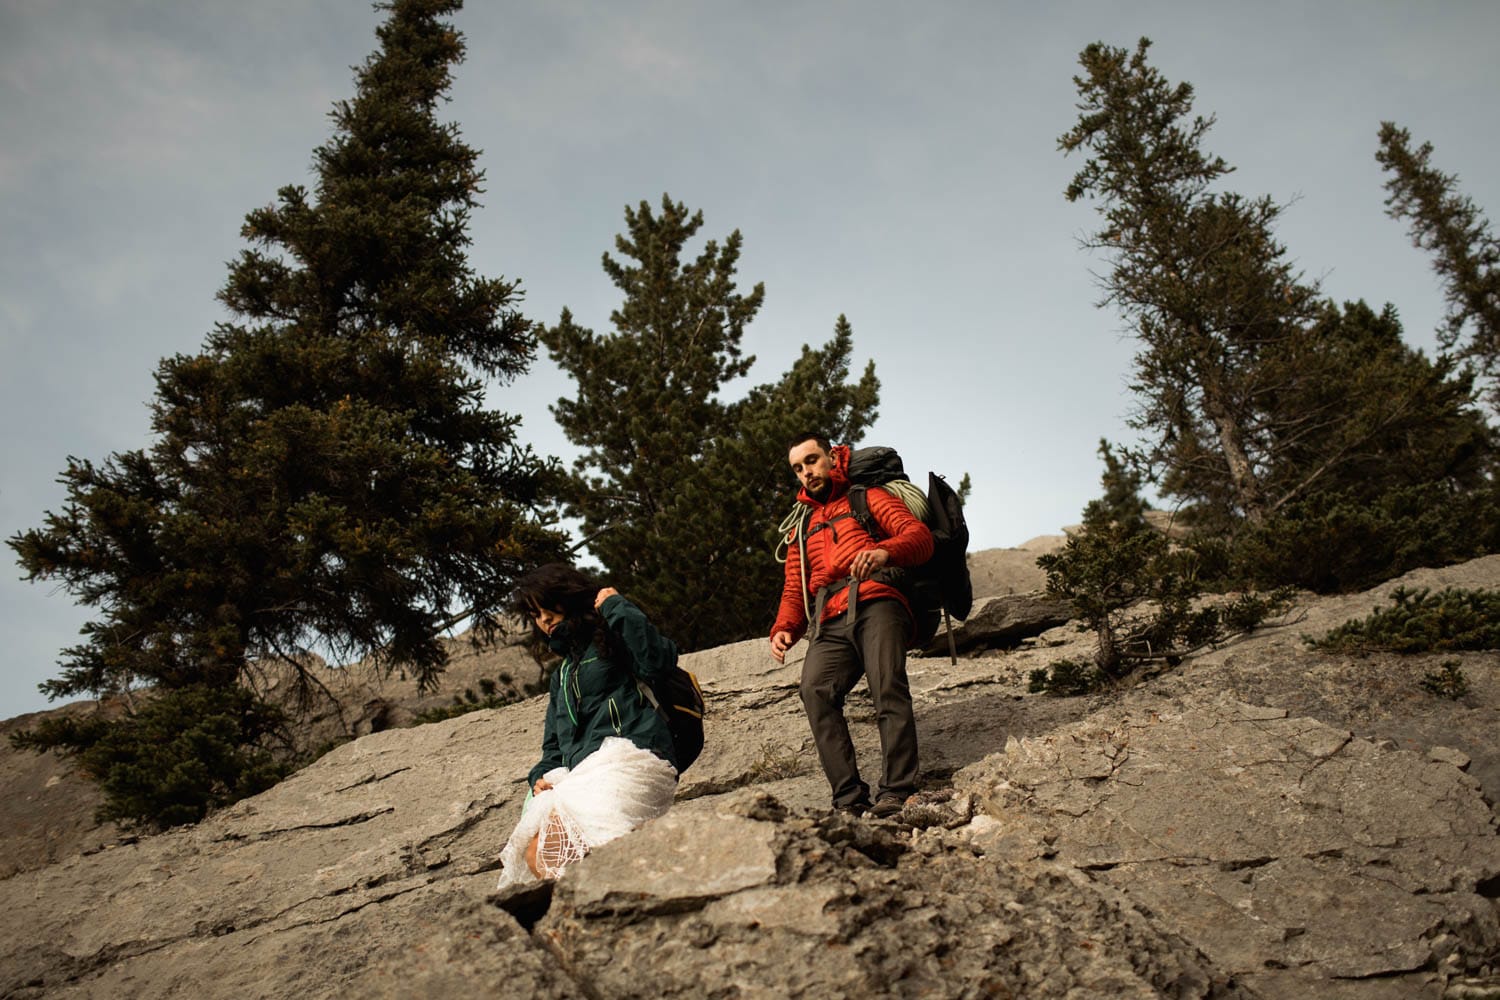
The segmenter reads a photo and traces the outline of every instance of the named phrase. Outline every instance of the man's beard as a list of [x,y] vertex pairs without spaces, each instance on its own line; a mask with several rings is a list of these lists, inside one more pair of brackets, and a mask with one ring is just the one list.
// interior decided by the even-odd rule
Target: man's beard
[[824,479],[820,487],[816,489],[809,489],[808,492],[811,497],[821,503],[826,501],[831,493],[832,485],[831,480]]

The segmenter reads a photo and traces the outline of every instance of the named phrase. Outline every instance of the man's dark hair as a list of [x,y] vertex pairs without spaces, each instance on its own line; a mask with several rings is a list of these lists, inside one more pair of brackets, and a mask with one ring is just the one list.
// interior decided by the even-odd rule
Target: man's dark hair
[[785,449],[789,452],[798,445],[808,440],[814,440],[825,453],[831,452],[831,441],[823,434],[816,431],[807,431],[788,438]]

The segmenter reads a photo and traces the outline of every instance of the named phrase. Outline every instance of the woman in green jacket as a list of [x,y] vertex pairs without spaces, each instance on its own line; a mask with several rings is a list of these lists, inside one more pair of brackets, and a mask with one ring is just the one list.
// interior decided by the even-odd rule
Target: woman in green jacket
[[551,674],[541,759],[528,774],[530,793],[521,819],[502,853],[501,887],[526,880],[526,871],[539,878],[556,877],[567,864],[662,813],[671,805],[677,778],[672,739],[666,723],[641,692],[638,680],[650,681],[677,662],[676,644],[658,632],[640,609],[609,587],[603,588],[569,565],[549,564],[527,573],[518,584],[512,608],[533,621],[533,643],[562,657]]

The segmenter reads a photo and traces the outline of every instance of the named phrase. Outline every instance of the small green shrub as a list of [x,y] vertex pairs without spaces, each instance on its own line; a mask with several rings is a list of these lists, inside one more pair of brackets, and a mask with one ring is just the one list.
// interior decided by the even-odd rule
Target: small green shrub
[[[478,710],[497,708],[516,703],[546,687],[537,685],[523,685],[519,691],[509,688],[513,678],[508,674],[501,674],[499,684],[495,679],[481,678],[478,682],[481,694],[476,694],[472,688],[466,688],[461,695],[454,695],[449,705],[435,707],[417,714],[414,718],[414,726],[451,719]],[[501,683],[508,686],[502,689]]]
[[1066,659],[1052,664],[1050,668],[1039,668],[1030,672],[1028,689],[1031,693],[1062,697],[1082,695],[1098,689],[1107,681],[1106,675],[1095,667],[1072,660]]
[[1438,672],[1429,671],[1425,673],[1420,685],[1424,690],[1433,695],[1451,700],[1459,700],[1469,692],[1469,685],[1458,661],[1445,661]]
[[1413,591],[1399,587],[1392,595],[1392,607],[1377,608],[1365,619],[1352,619],[1317,639],[1307,640],[1315,648],[1330,652],[1365,653],[1377,651],[1407,653],[1468,651],[1500,648],[1500,591],[1448,588],[1435,594],[1428,589]]
[[747,784],[759,784],[799,776],[807,772],[807,762],[798,751],[784,747],[773,740],[768,739],[761,744],[757,758],[750,765]]
[[1159,661],[1174,665],[1189,653],[1251,630],[1290,607],[1293,589],[1287,586],[1267,595],[1250,593],[1224,604],[1203,604],[1197,553],[1176,547],[1145,520],[1145,505],[1139,496],[1140,476],[1115,457],[1107,443],[1101,443],[1100,452],[1107,467],[1102,479],[1105,495],[1084,507],[1082,531],[1069,537],[1061,550],[1038,558],[1037,565],[1047,573],[1047,594],[1071,601],[1079,630],[1093,633],[1097,639],[1092,668],[1101,676],[1093,681],[1071,669],[1037,682],[1044,690],[1062,690],[1128,675],[1144,662]]

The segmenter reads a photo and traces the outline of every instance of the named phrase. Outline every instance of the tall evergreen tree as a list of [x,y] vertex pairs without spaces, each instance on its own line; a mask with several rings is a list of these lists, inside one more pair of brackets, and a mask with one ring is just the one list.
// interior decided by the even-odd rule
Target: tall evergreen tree
[[1314,315],[1316,289],[1301,280],[1272,233],[1282,208],[1268,198],[1250,199],[1209,189],[1233,168],[1201,147],[1214,117],[1192,116],[1193,91],[1189,83],[1171,84],[1146,59],[1150,41],[1141,39],[1134,53],[1094,43],[1080,54],[1084,74],[1074,78],[1081,100],[1079,121],[1058,143],[1065,152],[1087,150],[1091,155],[1066,189],[1067,199],[1097,198],[1103,225],[1086,243],[1111,255],[1114,267],[1104,280],[1105,304],[1117,306],[1133,325],[1140,343],[1133,386],[1142,404],[1133,426],[1153,436],[1142,458],[1152,470],[1165,470],[1167,492],[1206,495],[1252,521],[1263,520],[1271,503],[1263,479],[1267,429],[1257,403],[1264,388],[1259,359],[1297,331]]
[[1500,240],[1492,231],[1482,210],[1459,191],[1457,175],[1442,173],[1431,164],[1432,147],[1429,142],[1413,149],[1409,131],[1385,121],[1380,128],[1377,160],[1387,172],[1387,212],[1392,218],[1408,221],[1414,245],[1433,254],[1433,267],[1444,284],[1447,312],[1438,331],[1441,348],[1474,365],[1488,382],[1490,406],[1500,411]]
[[[468,216],[482,187],[477,152],[435,114],[464,45],[446,18],[460,0],[394,0],[377,32],[381,45],[356,72],[356,97],[333,107],[334,135],[315,151],[316,191],[284,186],[273,205],[248,213],[242,232],[252,246],[233,261],[219,298],[238,318],[216,326],[200,353],[165,359],[156,373],[152,447],[93,462],[70,460],[63,477],[69,500],[45,525],[9,539],[31,579],[54,579],[97,612],[48,695],[111,694],[147,684],[184,709],[176,727],[189,731],[204,702],[245,722],[222,729],[231,745],[264,738],[268,716],[243,700],[261,665],[279,660],[307,681],[299,651],[319,641],[346,657],[373,654],[432,685],[447,659],[440,635],[461,607],[482,631],[494,625],[510,581],[525,566],[560,550],[560,540],[539,515],[547,468],[516,441],[516,418],[483,408],[483,376],[507,381],[527,369],[535,337],[517,310],[517,283],[475,276],[465,258]],[[135,715],[41,734],[41,742],[82,753],[110,743],[94,769],[113,773],[135,765],[117,737]],[[209,780],[183,818],[242,793],[232,775]]]
[[1279,415],[1274,464],[1267,468],[1268,489],[1280,498],[1269,520],[1238,535],[1234,543],[1237,582],[1262,585],[1287,583],[1320,591],[1365,588],[1417,567],[1445,564],[1495,550],[1500,541],[1500,504],[1494,481],[1497,438],[1474,403],[1472,372],[1455,372],[1451,357],[1433,361],[1406,345],[1393,306],[1378,312],[1358,301],[1340,309],[1326,303],[1316,324],[1283,356],[1268,359],[1267,367],[1281,374],[1263,404]]
[[1395,307],[1388,305],[1378,314],[1362,300],[1339,307],[1324,302],[1315,323],[1301,336],[1287,339],[1262,361],[1268,390],[1259,405],[1273,417],[1266,422],[1273,434],[1265,476],[1269,492],[1278,498],[1277,509],[1314,493],[1338,492],[1348,498],[1368,503],[1391,489],[1441,481],[1462,489],[1481,488],[1492,450],[1492,435],[1473,403],[1473,378],[1456,371],[1452,360],[1432,361],[1406,344]]
[[770,553],[790,487],[785,470],[785,437],[808,424],[853,440],[873,418],[879,392],[872,365],[857,385],[846,384],[853,334],[841,316],[834,339],[818,351],[808,347],[780,383],[754,388],[739,402],[724,399],[727,384],[746,375],[754,359],[741,353],[742,335],[764,300],[761,284],[742,295],[734,281],[743,238],[736,230],[722,243],[709,239],[696,256],[686,259],[687,247],[703,226],[703,216],[664,196],[658,211],[645,202],[625,211],[626,231],[615,240],[619,259],[605,253],[602,266],[625,300],[611,315],[612,332],[602,336],[576,324],[568,310],[541,335],[553,358],[577,382],[574,397],[559,400],[553,411],[569,439],[584,448],[571,477],[569,513],[581,519],[585,540],[615,584],[643,602],[680,645],[689,650],[756,635],[769,626],[780,581]]
[[1200,516],[1228,525],[1242,519],[1254,525],[1314,493],[1335,492],[1368,500],[1382,489],[1417,473],[1448,469],[1469,482],[1480,437],[1469,400],[1470,385],[1446,364],[1434,365],[1400,343],[1400,327],[1391,309],[1378,317],[1361,302],[1342,313],[1297,276],[1272,231],[1282,209],[1266,197],[1254,201],[1209,189],[1233,168],[1201,147],[1214,118],[1193,116],[1190,84],[1171,85],[1146,59],[1150,41],[1142,39],[1133,54],[1095,43],[1081,53],[1084,75],[1074,78],[1081,96],[1079,123],[1059,141],[1065,152],[1086,149],[1092,154],[1065,192],[1068,198],[1096,197],[1104,224],[1087,242],[1112,256],[1104,303],[1116,305],[1135,326],[1139,342],[1133,386],[1142,404],[1131,425],[1149,435],[1147,446],[1132,457],[1156,476],[1164,493],[1194,503]]
[[[1252,200],[1213,189],[1233,168],[1202,148],[1213,119],[1192,114],[1193,90],[1187,83],[1172,85],[1147,60],[1149,41],[1142,39],[1133,53],[1095,43],[1081,54],[1079,121],[1059,142],[1061,149],[1092,154],[1066,190],[1068,199],[1095,198],[1104,224],[1086,242],[1111,256],[1103,303],[1121,309],[1139,339],[1133,385],[1141,405],[1131,425],[1146,434],[1145,446],[1128,454],[1133,466],[1149,471],[1164,494],[1186,503],[1206,551],[1228,532],[1227,559],[1209,559],[1228,575],[1266,585],[1290,581],[1323,589],[1364,585],[1412,566],[1472,554],[1475,543],[1455,544],[1463,512],[1488,510],[1493,441],[1472,404],[1472,380],[1444,359],[1434,363],[1403,345],[1394,309],[1377,314],[1361,302],[1339,309],[1296,274],[1272,231],[1282,209],[1268,198]],[[1426,503],[1455,514],[1438,525],[1422,507]],[[1393,547],[1366,544],[1381,536],[1401,541]]]

